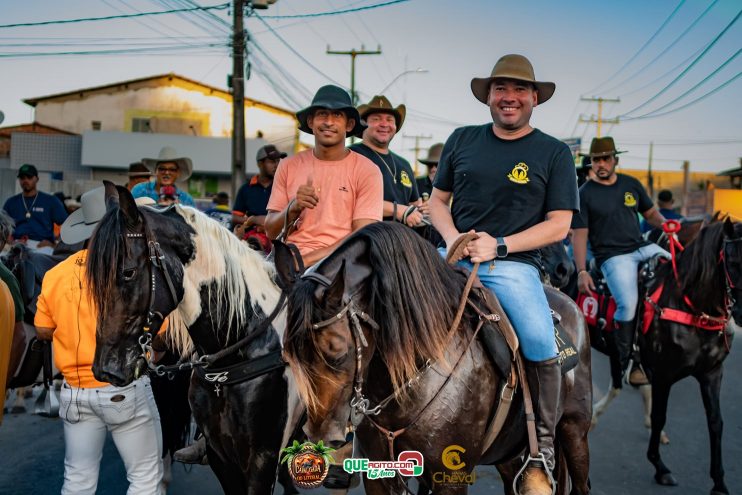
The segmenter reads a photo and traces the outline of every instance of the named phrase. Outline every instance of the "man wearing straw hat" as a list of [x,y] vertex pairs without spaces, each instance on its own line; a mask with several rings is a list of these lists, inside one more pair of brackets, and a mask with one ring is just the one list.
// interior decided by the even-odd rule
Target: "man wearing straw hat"
[[172,186],[176,189],[175,194],[176,202],[183,205],[190,206],[195,206],[193,199],[188,192],[184,191],[177,187],[176,181],[186,181],[190,176],[192,172],[192,161],[186,157],[179,157],[175,149],[171,147],[167,146],[161,149],[158,158],[143,158],[142,161],[147,168],[155,173],[155,182],[144,182],[133,187],[131,191],[134,198],[148,197],[159,203],[162,187]]
[[[642,239],[638,216],[639,212],[651,226],[660,227],[667,220],[656,208],[640,182],[635,178],[615,172],[621,151],[617,151],[612,136],[592,139],[589,155],[594,177],[580,188],[580,213],[573,218],[572,226],[574,230],[573,240],[575,261],[578,272],[578,290],[584,294],[596,289],[592,278],[586,268],[586,246],[588,239],[598,265],[616,302],[617,307],[614,316],[616,327],[614,335],[622,373],[627,371],[631,357],[635,327],[634,319],[638,300],[638,265],[658,254],[669,257],[668,253],[657,245]],[[638,368],[628,377],[631,384],[636,385],[647,384],[646,379]],[[621,388],[621,382],[613,384],[614,388]]]
[[129,164],[128,177],[129,179],[125,187],[130,191],[137,185],[144,182],[148,182],[152,174],[148,168],[141,162],[137,162]]
[[478,274],[483,284],[495,293],[518,335],[526,364],[527,379],[534,399],[536,426],[540,456],[525,468],[520,495],[551,495],[553,486],[554,450],[554,435],[561,389],[561,373],[551,313],[540,279],[540,248],[567,237],[573,213],[579,208],[573,159],[568,147],[558,140],[530,126],[530,118],[534,107],[547,101],[555,92],[555,83],[536,81],[531,63],[523,55],[506,55],[499,59],[489,77],[472,79],[471,89],[476,99],[489,106],[492,122],[456,129],[447,141],[441,155],[430,201],[430,214],[434,225],[449,248],[463,233],[475,233],[478,237],[469,243],[459,264],[471,270],[474,263],[481,263]]
[[270,238],[276,239],[284,227],[284,218],[291,227],[285,240],[296,245],[302,255],[305,266],[310,266],[331,253],[339,243],[351,233],[368,224],[382,219],[383,205],[383,187],[381,173],[376,165],[365,157],[346,148],[345,141],[347,135],[361,136],[364,129],[357,110],[352,104],[348,92],[336,86],[326,85],[317,91],[310,106],[296,113],[300,130],[313,135],[315,146],[281,161],[276,172],[268,205],[265,228]]

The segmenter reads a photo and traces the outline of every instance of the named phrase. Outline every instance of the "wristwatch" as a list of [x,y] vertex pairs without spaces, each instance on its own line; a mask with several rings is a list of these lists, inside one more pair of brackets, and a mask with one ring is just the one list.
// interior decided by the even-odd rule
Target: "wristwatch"
[[506,245],[503,237],[496,237],[497,246],[496,247],[496,257],[499,258],[503,258],[507,257],[508,253],[508,249],[507,245]]

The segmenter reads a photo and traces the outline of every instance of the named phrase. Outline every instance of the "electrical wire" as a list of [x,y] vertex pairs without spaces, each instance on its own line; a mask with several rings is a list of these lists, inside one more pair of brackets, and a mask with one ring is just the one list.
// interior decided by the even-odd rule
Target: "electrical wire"
[[676,65],[666,72],[645,84],[633,90],[618,96],[619,99],[632,95],[639,92],[656,83],[662,80],[669,75],[675,72],[701,53],[706,46],[700,48],[694,53]]
[[203,45],[178,45],[136,48],[126,49],[89,50],[71,51],[43,52],[14,52],[0,53],[0,58],[16,58],[33,57],[56,56],[100,55],[142,54],[169,54],[172,52],[192,50],[196,49],[200,50],[216,48],[223,48],[229,45],[225,43],[212,43]]
[[661,90],[649,99],[627,112],[626,112],[618,117],[624,118],[644,107],[655,100],[673,86],[689,72],[708,52],[731,27],[735,24],[742,14],[742,10],[740,10],[734,18],[709,44],[690,64],[677,76]]
[[174,9],[166,11],[144,12],[129,14],[124,14],[108,16],[58,20],[7,24],[0,25],[1,28],[29,27],[60,24],[67,24],[85,22],[103,21],[107,20],[122,19],[178,13],[179,12],[190,12],[202,10],[222,10],[228,8],[230,4],[227,3],[218,5],[205,7],[182,9]]
[[372,5],[334,11],[328,11],[324,12],[303,14],[285,15],[275,15],[261,16],[265,19],[300,19],[318,17],[331,16],[357,12],[389,6],[410,1],[411,0],[392,0],[387,2]]
[[659,34],[668,24],[677,13],[685,2],[687,0],[681,0],[675,8],[650,38],[638,49],[636,53],[613,74],[607,79],[591,90],[586,93],[589,94],[594,92],[599,89],[619,74],[634,61]]

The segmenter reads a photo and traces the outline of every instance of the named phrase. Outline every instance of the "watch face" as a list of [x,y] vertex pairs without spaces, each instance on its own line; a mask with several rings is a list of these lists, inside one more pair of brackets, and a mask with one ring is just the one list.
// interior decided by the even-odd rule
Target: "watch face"
[[508,253],[508,251],[507,246],[504,244],[498,244],[496,250],[498,258],[499,257],[506,257]]

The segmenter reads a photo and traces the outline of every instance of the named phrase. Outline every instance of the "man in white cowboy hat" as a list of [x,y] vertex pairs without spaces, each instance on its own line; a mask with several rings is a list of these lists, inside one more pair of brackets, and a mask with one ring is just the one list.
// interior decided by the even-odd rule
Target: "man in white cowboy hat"
[[482,282],[497,295],[519,338],[522,351],[526,361],[526,373],[536,407],[536,425],[539,448],[545,461],[530,464],[525,471],[520,491],[521,495],[552,495],[551,471],[554,467],[554,436],[561,385],[561,373],[551,313],[540,279],[540,248],[567,237],[573,213],[579,208],[573,159],[568,147],[558,140],[532,127],[529,122],[534,107],[547,101],[554,93],[555,83],[536,81],[531,63],[523,55],[506,55],[499,59],[489,77],[472,79],[471,89],[476,99],[489,106],[492,122],[456,129],[447,141],[441,155],[430,201],[430,217],[449,248],[462,233],[474,232],[478,237],[467,245],[461,265],[471,270],[475,262],[481,262],[478,275]]
[[296,113],[301,130],[314,136],[315,147],[292,156],[281,161],[276,172],[267,209],[265,229],[270,239],[276,239],[283,229],[285,216],[292,227],[285,241],[295,244],[303,257],[305,266],[310,266],[330,254],[340,242],[353,232],[368,224],[382,219],[383,205],[383,186],[380,169],[367,158],[346,148],[345,141],[347,135],[360,136],[364,128],[347,92],[338,86],[326,85],[317,91],[310,106]]
[[[616,329],[613,335],[619,354],[619,361],[623,374],[627,371],[631,357],[635,327],[635,315],[638,302],[638,265],[658,254],[669,257],[669,253],[655,244],[643,239],[638,218],[639,212],[652,227],[660,227],[666,220],[654,205],[641,183],[633,177],[616,173],[619,157],[612,136],[592,139],[589,155],[594,177],[580,188],[580,213],[573,218],[572,225],[574,230],[573,241],[574,258],[578,272],[578,290],[582,293],[589,293],[596,288],[586,265],[586,247],[588,239],[599,268],[602,272],[617,306],[614,318]],[[638,367],[631,374],[628,381],[635,385],[647,384],[647,379]],[[621,388],[621,382],[612,384],[614,388]]]
[[161,149],[158,158],[143,158],[142,161],[147,168],[155,173],[155,182],[144,182],[133,187],[131,191],[134,198],[148,197],[156,201],[160,200],[161,187],[166,186],[172,186],[176,188],[176,198],[178,203],[187,206],[195,206],[193,199],[189,193],[177,187],[176,181],[186,181],[190,176],[192,172],[192,161],[186,157],[180,157],[174,148],[167,146]]
[[[95,352],[97,316],[86,280],[86,267],[87,249],[83,249],[61,262],[45,274],[34,321],[39,339],[51,340],[55,364],[65,378],[60,394],[60,414],[64,427],[65,453],[63,494],[95,494],[97,486],[100,462],[107,432],[111,432],[116,446],[125,463],[130,493],[160,494],[160,483],[163,475],[160,419],[150,385],[149,377],[145,376],[124,387],[118,387],[95,380],[92,367]],[[106,212],[103,186],[82,194],[81,208],[72,213],[61,227],[61,241],[71,245],[87,241]]]
[[369,103],[358,106],[359,117],[366,122],[367,127],[363,133],[363,142],[351,145],[350,149],[368,158],[378,166],[382,174],[384,185],[384,220],[403,222],[412,227],[422,226],[424,212],[418,211],[422,206],[414,179],[414,174],[409,162],[389,149],[389,145],[396,134],[402,129],[407,109],[403,103],[395,108],[385,96],[375,95]]

